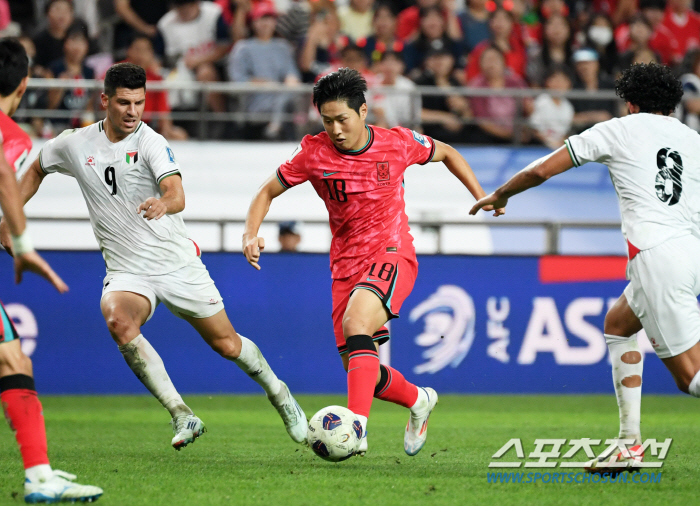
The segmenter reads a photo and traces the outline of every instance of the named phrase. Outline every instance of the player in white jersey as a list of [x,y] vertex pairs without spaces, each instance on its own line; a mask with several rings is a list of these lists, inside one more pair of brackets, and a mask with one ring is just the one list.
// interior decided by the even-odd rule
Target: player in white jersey
[[[565,146],[525,168],[493,193],[478,201],[472,210],[472,215],[487,204],[503,208],[512,196],[542,183],[551,177],[587,162],[599,162],[607,165],[620,203],[623,233],[628,245],[627,288],[605,317],[604,333],[610,354],[614,382],[620,413],[620,454],[610,456],[613,461],[634,463],[642,459],[640,424],[642,358],[635,335],[643,328],[656,352],[670,371],[679,389],[700,398],[700,313],[697,297],[700,292],[700,233],[696,220],[700,211],[700,135],[671,116],[683,96],[682,85],[667,67],[655,64],[637,64],[625,71],[616,83],[617,94],[626,102],[629,116],[604,122],[566,140]],[[592,472],[618,472],[624,468],[613,469],[600,464],[605,458],[592,461],[588,470]]]
[[304,442],[306,433],[306,417],[285,384],[278,379],[255,344],[236,333],[225,312],[221,296],[200,259],[199,248],[187,235],[180,213],[184,208],[185,197],[178,163],[167,141],[140,120],[144,109],[146,76],[142,68],[127,62],[111,66],[106,75],[102,103],[107,112],[105,120],[85,128],[67,131],[44,145],[39,157],[18,182],[24,204],[35,194],[46,175],[56,172],[71,176],[77,180],[87,205],[93,230],[106,264],[107,272],[103,285],[101,308],[109,330],[129,366],[142,382],[170,413],[174,432],[172,444],[178,450],[192,442],[207,429],[184,402],[172,383],[158,354],[141,333],[140,327],[151,318],[158,303],[163,302],[172,313],[188,321],[214,350],[225,358],[233,361],[265,390],[268,397],[280,414],[291,437],[297,442]]

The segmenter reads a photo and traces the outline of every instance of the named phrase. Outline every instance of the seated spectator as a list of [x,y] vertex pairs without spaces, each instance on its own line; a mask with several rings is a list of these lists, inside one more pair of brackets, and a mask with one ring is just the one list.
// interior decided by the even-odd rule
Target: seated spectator
[[466,80],[468,81],[476,77],[479,72],[481,61],[481,54],[486,48],[495,47],[505,56],[506,65],[510,72],[520,77],[524,77],[526,74],[527,56],[521,40],[512,38],[514,23],[512,15],[507,11],[501,8],[497,8],[490,16],[489,25],[491,36],[489,40],[480,42],[470,54],[466,71]]
[[686,125],[700,133],[700,50],[696,50],[692,56],[692,61],[690,71],[681,77],[684,93],[683,100],[676,114]]
[[619,56],[620,70],[625,70],[632,64],[636,52],[647,50],[653,52],[650,48],[649,44],[654,31],[649,21],[640,14],[638,14],[631,19],[629,25],[629,38],[626,51]]
[[572,82],[568,67],[561,65],[553,65],[548,71],[544,79],[545,89],[555,93],[544,92],[534,100],[532,116],[528,119],[537,139],[552,150],[561,147],[571,128],[574,115],[574,108],[570,102],[558,94],[571,90]]
[[373,0],[350,0],[349,4],[338,8],[338,17],[340,21],[340,29],[354,41],[365,38],[371,35],[372,31],[373,9]]
[[292,252],[296,252],[301,241],[301,236],[298,229],[297,223],[293,221],[283,222],[279,223],[279,229],[278,238],[280,245],[279,253]]
[[[421,98],[422,103],[421,118],[424,133],[433,138],[450,143],[465,142],[468,129],[465,122],[472,118],[469,102],[463,97],[458,95],[435,95],[423,94]],[[460,83],[453,75],[455,60],[451,52],[444,48],[429,52],[425,60],[425,70],[416,80],[416,84],[420,86],[432,86],[445,89],[459,88]]]
[[[48,69],[52,77],[60,79],[95,79],[94,71],[85,65],[85,59],[88,53],[89,41],[87,34],[82,26],[75,25],[68,30],[63,45],[63,57],[50,64]],[[93,102],[94,95],[91,91],[83,88],[74,88],[72,89],[51,89],[48,93],[48,108],[76,112],[69,118],[58,119],[53,122],[59,132],[66,128],[79,128],[94,123]]]
[[[584,48],[576,51],[573,56],[576,75],[574,89],[587,91],[593,93],[603,90],[614,89],[614,82],[609,77],[600,75],[598,55],[593,49]],[[608,120],[616,115],[616,100],[609,100],[594,98],[590,99],[576,99],[571,101],[575,111],[574,124],[580,132],[597,123]]]
[[35,63],[45,68],[52,62],[62,58],[63,54],[63,41],[69,29],[75,20],[74,16],[73,5],[70,0],[49,0],[45,7],[46,21],[46,28],[37,34],[33,39],[36,50],[36,54]]
[[462,40],[462,30],[459,19],[456,12],[456,3],[450,0],[417,0],[417,4],[406,8],[399,13],[397,29],[397,37],[402,40],[406,41],[414,39],[418,35],[420,28],[421,10],[428,8],[437,7],[442,14],[446,24],[446,32],[449,37],[455,40]]
[[449,36],[446,30],[446,22],[443,16],[441,9],[437,7],[427,7],[420,10],[420,29],[417,38],[405,46],[404,51],[404,59],[406,66],[406,72],[415,76],[419,75],[425,58],[430,51],[446,49],[452,53],[458,66],[461,53],[460,43]]
[[115,14],[119,17],[120,21],[114,26],[114,50],[123,55],[123,51],[129,46],[135,35],[145,35],[154,40],[158,32],[157,23],[169,10],[169,0],[113,0]]
[[[49,122],[44,122],[43,118],[37,117],[25,117],[21,115],[21,111],[26,110],[39,110],[48,108],[48,94],[46,89],[28,88],[21,100],[18,111],[13,118],[19,123],[23,123],[28,124],[33,136],[37,137],[52,138],[54,133]],[[51,76],[51,73],[46,69],[35,64],[36,50],[32,39],[26,35],[22,35],[18,39],[25,49],[29,60],[29,78],[46,78]]]
[[306,39],[302,45],[299,60],[299,67],[302,73],[304,82],[311,83],[315,82],[318,76],[327,72],[330,67],[340,62],[341,57],[340,53],[343,48],[348,45],[348,38],[340,33],[340,23],[333,7],[331,5],[328,9],[322,10],[314,14],[312,23],[306,35]]
[[374,124],[384,128],[392,128],[398,126],[413,128],[418,126],[421,106],[420,97],[413,93],[415,85],[411,80],[403,76],[405,66],[400,53],[388,51],[383,53],[381,61],[378,67],[379,72],[378,81],[383,90],[373,93],[372,100],[373,104],[372,113],[374,117]]
[[404,45],[396,36],[397,18],[390,4],[386,3],[382,3],[375,8],[373,22],[373,31],[371,35],[365,39],[361,39],[357,41],[357,45],[363,48],[368,59],[372,66],[380,61],[384,52],[389,51],[402,52]]
[[18,37],[21,33],[21,26],[12,20],[10,8],[8,0],[0,0],[0,38],[9,37]]
[[[214,3],[196,0],[172,0],[173,9],[160,19],[157,25],[159,41],[162,41],[162,50],[165,57],[165,67],[175,68],[169,79],[188,82],[194,81],[213,82],[221,80],[216,64],[226,56],[231,46],[229,32],[222,16],[221,8]],[[195,109],[198,104],[197,95],[190,92],[171,92],[169,98],[171,107],[179,109]],[[210,93],[206,95],[208,108],[215,112],[226,112],[226,99],[222,93]]]
[[638,0],[593,0],[593,11],[602,13],[608,18],[612,20],[612,23],[616,26],[627,21],[637,12],[638,6]]
[[[514,140],[516,118],[518,114],[518,103],[515,98],[504,96],[487,96],[470,98],[471,108],[478,128],[472,136],[472,141],[481,144],[507,143]],[[496,89],[518,89],[527,87],[525,81],[506,66],[506,57],[497,46],[488,46],[480,53],[480,68],[477,76],[467,83],[468,87]],[[523,110],[531,108],[528,103],[524,102]]]
[[669,64],[677,64],[681,63],[686,53],[690,50],[700,47],[700,14],[692,10],[692,0],[668,0],[668,6],[662,24],[672,35],[669,59]]
[[489,39],[490,35],[489,28],[489,12],[486,7],[488,0],[467,0],[465,11],[459,15],[459,20],[463,37],[463,43],[464,49],[468,52],[472,52],[478,44]]
[[[300,75],[295,63],[292,48],[287,41],[281,38],[274,38],[277,14],[271,4],[259,3],[253,8],[252,17],[253,37],[239,41],[232,50],[229,61],[229,76],[235,82],[255,83],[261,87],[268,83],[283,83],[292,87],[300,82]],[[255,122],[245,131],[254,139],[259,138],[261,133],[268,139],[278,138],[282,131],[283,116],[292,104],[293,96],[283,93],[270,94],[258,93],[246,97],[246,111],[252,113],[270,113],[270,122]]]
[[[330,2],[327,0],[316,0],[312,2],[308,0],[294,0],[287,11],[278,18],[277,23],[277,33],[295,47],[300,46],[308,31],[310,26],[313,13],[329,7]],[[240,2],[243,0],[225,0],[231,2]]]
[[659,63],[659,59],[657,54],[650,49],[639,49],[633,53],[632,58],[630,62],[630,66],[634,64],[641,63]]
[[549,17],[544,24],[544,30],[542,46],[530,56],[528,63],[527,72],[528,79],[533,86],[542,86],[547,69],[553,65],[566,66],[573,70],[570,66],[572,53],[571,36],[571,30],[568,20],[560,15],[556,14]]
[[586,36],[584,46],[594,49],[598,55],[598,61],[600,69],[607,77],[611,77],[615,76],[618,70],[618,51],[614,37],[612,21],[606,15],[598,13],[594,15],[586,30]]
[[[146,95],[146,99],[142,120],[169,140],[185,140],[189,137],[183,128],[173,125],[172,120],[169,116],[170,110],[166,91],[155,91],[148,89]],[[136,35],[128,49],[126,61],[141,66],[145,70],[148,83],[164,81],[158,70],[159,66],[155,56],[152,40],[146,35]]]
[[[653,33],[648,45],[652,50],[659,55],[660,60],[665,64],[671,64],[677,42],[674,35],[663,23],[666,7],[666,0],[640,0],[639,5],[642,16],[650,23]],[[629,39],[629,28],[628,30],[627,43]],[[620,35],[624,35],[623,31]]]

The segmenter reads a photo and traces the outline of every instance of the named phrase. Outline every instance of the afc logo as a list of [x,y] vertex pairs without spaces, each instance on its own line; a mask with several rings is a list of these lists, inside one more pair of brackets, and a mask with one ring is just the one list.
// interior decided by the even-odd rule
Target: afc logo
[[86,161],[85,165],[94,168],[95,166],[95,160],[94,156],[88,156]]
[[388,186],[390,183],[390,171],[389,162],[376,162],[377,170],[377,180],[379,186]]

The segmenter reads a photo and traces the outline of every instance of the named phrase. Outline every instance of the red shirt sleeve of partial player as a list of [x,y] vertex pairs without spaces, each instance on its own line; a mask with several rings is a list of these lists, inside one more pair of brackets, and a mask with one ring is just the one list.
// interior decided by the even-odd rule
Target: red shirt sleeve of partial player
[[308,174],[306,169],[307,165],[307,158],[310,154],[311,150],[310,146],[312,137],[307,135],[302,140],[301,144],[294,150],[289,159],[278,168],[276,175],[281,185],[288,189],[300,184],[308,180]]
[[436,149],[434,140],[428,136],[420,134],[412,130],[402,127],[396,127],[391,130],[398,134],[403,142],[405,154],[405,162],[407,167],[414,164],[424,165],[432,161]]

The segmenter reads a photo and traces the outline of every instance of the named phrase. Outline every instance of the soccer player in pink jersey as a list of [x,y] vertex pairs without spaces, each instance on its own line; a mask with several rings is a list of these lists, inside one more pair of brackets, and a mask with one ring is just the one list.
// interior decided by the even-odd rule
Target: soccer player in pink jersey
[[[453,147],[399,126],[390,130],[367,125],[366,82],[357,71],[343,68],[321,78],[314,87],[313,100],[322,117],[325,131],[315,136],[306,136],[291,156],[259,189],[249,208],[243,239],[243,251],[249,263],[259,270],[260,253],[264,248],[264,240],[257,234],[272,200],[294,186],[309,180],[328,208],[330,225],[333,237],[330,251],[333,307],[332,314],[336,343],[348,376],[348,408],[357,415],[363,426],[363,440],[358,454],[367,452],[366,425],[374,397],[408,407],[411,412],[404,437],[404,447],[407,455],[416,455],[426,441],[428,417],[439,399],[433,388],[420,388],[408,382],[397,370],[379,363],[378,346],[390,338],[385,322],[398,316],[401,305],[412,290],[418,272],[418,264],[405,210],[403,179],[406,168],[412,165],[442,161],[477,200],[486,195],[469,165]],[[494,216],[503,214],[503,209],[495,209]]]

